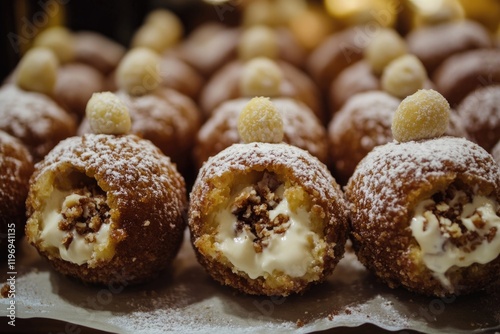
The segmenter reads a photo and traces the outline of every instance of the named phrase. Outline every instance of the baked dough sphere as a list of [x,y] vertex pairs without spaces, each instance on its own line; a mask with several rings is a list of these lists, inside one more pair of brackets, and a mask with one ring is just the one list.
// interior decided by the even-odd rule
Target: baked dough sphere
[[500,235],[494,232],[500,227],[500,170],[491,156],[478,145],[463,138],[442,137],[436,139],[400,143],[394,142],[375,148],[357,167],[345,190],[346,197],[351,207],[351,239],[359,260],[379,278],[393,288],[400,286],[421,294],[437,296],[460,295],[474,292],[487,287],[499,279],[500,267]]
[[19,140],[0,130],[0,253],[5,260],[5,255],[12,246],[8,247],[8,234],[14,235],[15,243],[19,241],[24,230],[26,220],[25,207],[25,203],[28,191],[30,177],[33,171],[33,164],[31,156],[25,146]]
[[332,81],[329,92],[330,108],[330,117],[334,115],[346,102],[352,96],[358,93],[370,91],[380,90],[380,78],[374,74],[370,65],[366,60],[361,60],[341,71],[337,77]]
[[241,31],[237,28],[229,28],[219,23],[214,23],[210,22],[201,25],[190,33],[175,50],[175,55],[194,68],[206,78],[210,77],[215,71],[236,57],[236,51]]
[[38,93],[25,91],[20,89],[14,85],[5,85],[0,90],[0,130],[4,131],[21,140],[30,152],[33,158],[34,162],[38,162],[61,140],[74,135],[76,132],[76,125],[74,119],[54,101],[46,95]]
[[[201,123],[200,116],[198,109],[192,100],[186,96],[170,89],[160,88],[153,93],[141,96],[132,96],[122,91],[115,93],[126,105],[130,114],[132,124],[130,133],[151,141],[166,155],[172,159],[183,176],[187,178],[193,173],[191,163],[191,151],[195,143],[195,139]],[[92,133],[87,119],[85,118],[82,122],[78,130],[78,134]]]
[[117,283],[135,284],[149,280],[169,265],[177,253],[183,238],[187,200],[184,180],[169,159],[149,141],[130,135],[119,136],[95,134],[69,138],[55,147],[36,168],[30,182],[30,188],[26,204],[28,217],[26,232],[29,241],[43,257],[47,258],[57,271],[85,282],[107,285]]
[[[280,113],[283,119],[284,135],[283,141],[306,150],[325,164],[328,156],[326,131],[321,122],[307,106],[300,102],[287,98],[273,98],[272,101]],[[216,109],[213,114],[202,126],[196,137],[196,143],[193,150],[194,158],[198,167],[201,167],[204,162],[224,149],[236,143],[240,143],[241,139],[237,129],[238,118],[241,112],[250,99],[248,98],[241,98],[225,102]]]
[[358,163],[376,146],[385,144],[392,141],[391,124],[392,116],[398,107],[400,100],[382,91],[372,91],[357,94],[351,97],[342,108],[334,116],[330,122],[328,127],[329,153],[335,176],[339,183],[345,185],[350,176],[352,175]]
[[347,208],[341,190],[325,166],[305,151],[287,144],[251,143],[233,145],[208,160],[201,169],[190,196],[189,223],[193,245],[199,262],[215,280],[249,294],[285,296],[302,292],[312,285],[324,281],[333,270],[343,254],[347,231]]
[[161,82],[160,86],[175,90],[195,100],[197,100],[199,94],[204,84],[204,79],[193,67],[172,54],[168,53],[163,55],[161,60],[159,69]]
[[421,27],[413,30],[406,36],[407,43],[410,53],[415,55],[421,60],[430,75],[438,68],[440,64],[453,55],[473,49],[488,48],[492,46],[492,41],[489,32],[480,24],[476,22],[468,20],[462,20]]
[[85,114],[86,105],[93,93],[103,91],[105,84],[105,78],[98,70],[88,65],[73,62],[62,66],[58,69],[57,78],[54,94],[55,100],[68,109],[66,110],[73,115],[78,122],[82,119]]
[[495,144],[500,140],[500,85],[494,85],[477,89],[464,98],[457,108],[457,112],[462,119],[466,130],[470,138],[486,150],[490,152]]
[[364,50],[370,42],[374,34],[368,27],[362,26],[356,26],[334,33],[323,41],[308,57],[306,66],[309,73],[322,92],[327,92],[333,79],[343,70],[358,61],[363,59]]
[[500,49],[476,49],[451,56],[438,68],[434,74],[433,78],[436,88],[449,102],[452,107],[458,105],[469,93],[478,88],[494,84],[500,82]]
[[[200,108],[206,117],[209,117],[218,106],[224,102],[245,96],[239,84],[246,64],[240,61],[235,61],[228,64],[215,73],[206,84],[201,92],[199,102]],[[281,70],[283,78],[279,87],[280,97],[290,97],[303,102],[322,120],[323,113],[320,96],[318,89],[312,80],[302,71],[286,62],[279,60],[275,62]]]
[[74,50],[74,61],[82,63],[92,66],[104,75],[109,75],[118,65],[126,51],[125,47],[101,34],[93,31],[79,31],[73,32]]

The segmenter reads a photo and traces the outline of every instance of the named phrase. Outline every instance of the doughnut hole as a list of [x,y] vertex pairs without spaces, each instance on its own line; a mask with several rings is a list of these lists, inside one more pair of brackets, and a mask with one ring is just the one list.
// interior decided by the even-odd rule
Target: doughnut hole
[[270,99],[261,97],[257,97],[249,101],[240,114],[238,121],[238,131],[241,138],[245,143],[258,142],[278,143],[282,141],[284,133],[282,117]]
[[116,75],[118,87],[124,90],[129,94],[135,96],[139,96],[147,94],[155,90],[159,86],[161,79],[159,71],[160,57],[157,53],[147,48],[141,47],[133,49],[126,54],[118,66]]
[[53,51],[47,48],[39,47],[30,50],[23,56],[19,63],[16,78],[16,82],[19,87],[25,90],[30,91],[37,92],[48,95],[52,95],[56,86],[57,76],[57,71],[59,66],[59,62]]
[[277,59],[279,52],[277,37],[273,29],[263,25],[257,25],[247,29],[243,32],[237,49],[238,53],[239,59],[243,61],[247,61],[259,57],[264,57],[272,59]]
[[407,52],[407,48],[405,40],[393,29],[384,28],[379,31],[377,35],[373,38],[364,51],[364,56],[365,58],[371,66],[373,72],[377,75],[381,75],[385,67],[392,61],[397,58],[406,54]]
[[265,58],[258,58],[251,60],[244,65],[240,81],[240,90],[244,96],[252,97],[259,96],[266,96],[270,97],[279,96],[281,93],[281,85],[283,81],[283,73],[279,66],[272,60]]
[[70,30],[66,28],[62,27],[52,27],[45,30],[38,34],[34,41],[34,47],[46,47],[52,50],[55,54],[61,63],[65,63],[69,62],[73,60],[75,56],[75,45],[74,38]]
[[404,98],[414,93],[419,89],[423,88],[427,78],[427,72],[421,61],[413,55],[404,55],[389,63],[382,72],[381,83],[383,90],[399,98]]
[[433,90],[420,90],[409,96],[402,101],[394,114],[391,128],[394,139],[401,142],[405,142],[415,140],[428,139],[441,136],[445,133],[448,127],[450,116],[450,107],[444,96]]

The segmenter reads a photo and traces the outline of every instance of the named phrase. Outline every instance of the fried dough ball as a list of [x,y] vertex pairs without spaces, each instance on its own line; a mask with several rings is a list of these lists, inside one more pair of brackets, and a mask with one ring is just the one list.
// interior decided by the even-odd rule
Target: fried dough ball
[[85,282],[105,285],[114,284],[136,284],[150,280],[155,277],[170,264],[177,253],[182,241],[185,224],[184,218],[187,202],[184,180],[170,160],[159,151],[151,142],[132,135],[121,135],[89,134],[81,137],[72,137],[61,142],[38,164],[31,180],[27,203],[28,222],[25,229],[28,240],[51,264],[58,272]]
[[190,196],[189,224],[194,248],[199,262],[216,281],[248,294],[285,296],[303,292],[312,285],[322,282],[333,270],[343,254],[347,229],[347,211],[341,190],[324,165],[304,150],[285,144],[251,143],[233,145],[208,160],[201,169]]
[[24,228],[26,220],[26,211],[25,202],[27,197],[30,177],[33,171],[33,162],[31,156],[25,146],[17,139],[0,130],[0,252],[4,257],[7,253],[16,255],[11,252],[13,248],[8,241],[10,239],[17,243],[21,238]]
[[500,169],[491,156],[478,145],[463,138],[443,137],[434,139],[399,143],[393,142],[376,148],[361,161],[345,189],[345,193],[351,209],[351,239],[359,260],[380,279],[393,288],[400,286],[421,294],[439,297],[472,293],[484,289],[498,281],[500,270],[500,236],[497,232],[500,227]]
[[462,119],[466,130],[470,138],[486,150],[490,152],[495,144],[500,140],[500,85],[493,85],[480,88],[472,92],[461,102],[457,108],[457,112]]

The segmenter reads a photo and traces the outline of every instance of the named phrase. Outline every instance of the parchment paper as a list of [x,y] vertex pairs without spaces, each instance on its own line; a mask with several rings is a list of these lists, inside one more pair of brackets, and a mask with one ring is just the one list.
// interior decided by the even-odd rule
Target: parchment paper
[[[154,281],[137,287],[129,287],[117,285],[105,287],[87,286],[56,273],[24,239],[18,246],[17,253],[16,302],[18,318],[48,318],[117,333],[151,333],[166,332],[189,333],[217,331],[214,333],[252,333],[261,332],[288,333],[305,333],[343,326],[352,327],[368,324],[373,324],[387,330],[415,330],[427,333],[443,333],[500,332],[500,289],[469,296],[443,299],[423,297],[401,289],[392,290],[379,282],[362,267],[353,253],[348,252],[339,264],[331,278],[323,284],[314,287],[303,295],[284,298],[259,297],[243,295],[230,288],[221,286],[210,278],[196,260],[187,236],[182,248],[170,270]],[[5,316],[10,299],[0,298],[0,315]],[[1,280],[5,283],[7,268],[3,262]]]

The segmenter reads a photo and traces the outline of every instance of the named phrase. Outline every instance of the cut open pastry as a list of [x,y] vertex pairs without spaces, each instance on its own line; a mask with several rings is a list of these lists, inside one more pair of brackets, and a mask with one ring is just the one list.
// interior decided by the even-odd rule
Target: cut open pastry
[[27,203],[28,217],[26,232],[28,239],[44,257],[48,258],[57,271],[89,283],[109,284],[118,282],[130,284],[142,282],[152,278],[169,265],[180,247],[184,228],[184,212],[187,207],[184,181],[171,162],[152,144],[133,135],[117,136],[98,134],[89,134],[82,137],[73,137],[59,143],[37,167],[31,180]]
[[191,195],[190,222],[193,244],[200,262],[214,278],[223,284],[232,286],[246,293],[269,295],[285,295],[302,292],[312,284],[323,281],[327,275],[331,273],[343,254],[347,228],[346,209],[340,188],[328,172],[324,165],[304,151],[286,144],[253,143],[249,144],[235,144],[209,160],[202,168]]

